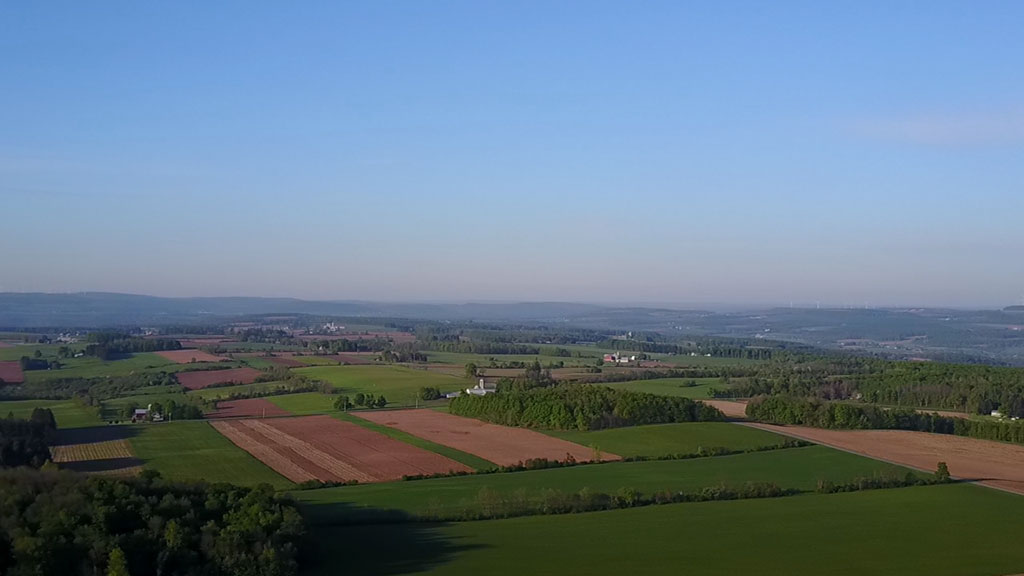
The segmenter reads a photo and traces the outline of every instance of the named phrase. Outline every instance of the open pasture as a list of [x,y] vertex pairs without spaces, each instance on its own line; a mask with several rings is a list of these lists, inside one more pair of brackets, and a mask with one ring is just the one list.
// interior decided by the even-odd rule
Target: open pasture
[[232,394],[246,394],[288,389],[287,386],[283,381],[273,381],[269,382],[259,382],[229,386],[219,386],[197,390],[189,391],[187,397],[200,398],[207,400],[227,399]]
[[486,489],[485,498],[520,498],[537,502],[551,489],[572,494],[583,489],[612,494],[623,488],[630,488],[649,495],[660,491],[693,492],[712,486],[741,486],[747,482],[773,483],[783,488],[810,491],[815,489],[819,480],[850,482],[857,478],[891,474],[905,475],[908,471],[903,468],[821,446],[810,446],[728,456],[666,461],[622,462],[510,473],[431,479],[398,484],[359,485],[297,492],[293,495],[305,505],[313,523],[330,523],[364,515],[372,515],[374,510],[399,510],[410,515],[453,514],[487,505],[481,498],[481,491]]
[[65,378],[99,378],[123,376],[143,372],[173,371],[175,364],[153,353],[135,353],[125,355],[109,360],[104,360],[94,357],[86,357],[62,359],[62,368],[54,370],[33,370],[25,373],[25,381],[31,383],[36,383]]
[[179,382],[183,387],[189,390],[199,390],[215,384],[227,383],[244,384],[249,384],[264,373],[252,368],[240,368],[221,370],[206,370],[186,372],[180,372],[176,375]]
[[572,431],[551,430],[544,433],[581,445],[609,451],[624,457],[657,457],[669,455],[697,453],[700,449],[723,448],[731,450],[750,450],[783,444],[787,438],[776,434],[723,422],[695,422],[639,426],[587,431]]
[[311,415],[337,412],[334,406],[335,396],[316,392],[299,393],[271,396],[265,399],[292,415]]
[[[579,462],[590,461],[596,457],[593,449],[527,429],[502,426],[428,409],[414,410],[375,411],[361,412],[354,415],[378,424],[398,429],[421,438],[475,455],[500,465],[514,465],[530,459],[566,460],[570,456]],[[599,457],[603,460],[615,460],[619,458],[616,454],[602,453]]]
[[[527,517],[504,520],[441,524],[395,524],[319,527],[314,531],[323,551],[310,574],[355,573],[373,575],[426,573],[453,576],[459,575],[584,574],[602,576],[642,573],[646,576],[719,576],[723,574],[753,574],[765,576],[861,576],[867,574],[898,574],[904,576],[994,576],[1020,573],[1024,563],[1024,547],[1019,545],[1019,518],[1024,515],[1024,498],[962,484],[784,498],[679,504],[572,515]],[[349,552],[340,556],[330,544],[344,541]]]
[[730,384],[725,384],[716,378],[691,379],[687,378],[661,378],[659,379],[633,380],[634,381],[598,383],[598,385],[608,386],[613,388],[653,394],[667,396],[685,397],[695,399],[704,399],[709,398],[709,391],[713,389],[727,389]]
[[195,480],[204,480],[208,482],[227,482],[247,486],[267,483],[278,489],[292,488],[293,484],[218,433],[207,421],[180,421],[154,424],[142,424],[114,427],[127,429],[130,433],[128,439],[137,458],[141,459],[145,468],[157,470],[165,478],[178,481]]
[[307,480],[377,482],[400,479],[404,475],[444,473],[452,471],[470,471],[469,467],[434,453],[400,442],[357,425],[325,416],[312,416],[300,418],[281,418],[265,420],[235,420],[214,422],[215,428],[237,445],[292,481],[299,482]]
[[98,426],[102,423],[95,408],[80,403],[70,399],[52,400],[35,399],[31,400],[0,401],[0,418],[5,417],[9,414],[13,414],[17,418],[29,418],[34,408],[47,408],[52,411],[59,429]]
[[384,395],[391,406],[410,406],[418,403],[418,395],[420,387],[435,387],[444,392],[461,390],[471,386],[470,380],[395,365],[381,366],[320,366],[292,369],[295,373],[307,376],[311,379],[325,381],[334,386],[336,392],[352,396],[358,393]]
[[195,349],[182,349],[180,350],[170,350],[153,352],[157,355],[172,362],[180,364],[193,363],[216,362],[227,360],[226,358]]
[[959,436],[900,430],[835,430],[790,426],[780,426],[752,423],[747,426],[799,438],[910,467],[933,471],[939,461],[946,462],[952,476],[1007,490],[1024,495],[1024,446]]
[[217,402],[216,409],[205,414],[206,419],[233,418],[256,418],[286,416],[291,414],[263,398],[252,398]]
[[521,362],[527,364],[538,361],[543,365],[563,363],[564,367],[573,367],[589,365],[594,365],[595,358],[564,357],[556,356],[513,354],[480,354],[453,352],[441,352],[431,351],[426,353],[429,363],[452,364],[464,365],[468,363],[475,363],[481,368],[487,369],[494,361],[498,364],[509,362]]

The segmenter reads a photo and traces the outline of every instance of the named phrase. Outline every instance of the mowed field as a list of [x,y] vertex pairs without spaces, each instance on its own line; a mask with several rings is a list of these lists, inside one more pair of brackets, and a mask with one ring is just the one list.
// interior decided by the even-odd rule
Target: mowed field
[[215,422],[214,427],[237,445],[295,483],[307,480],[377,482],[400,479],[404,476],[471,471],[469,467],[440,455],[393,439],[360,426],[326,416],[311,416],[296,418],[279,418],[264,420],[235,420]]
[[182,364],[196,362],[219,362],[228,359],[199,350],[191,349],[159,351],[153,353],[172,362]]
[[1024,494],[1024,446],[957,436],[898,430],[832,430],[791,426],[779,426],[763,424],[749,424],[748,426],[781,434],[785,434],[883,460],[920,469],[934,470],[939,461],[946,462],[953,477],[976,481],[998,488]]
[[[525,517],[506,520],[440,524],[409,523],[328,527],[319,525],[313,533],[320,544],[319,563],[312,562],[307,574],[357,573],[370,575],[427,573],[441,575],[552,575],[577,574],[620,576],[624,574],[708,576],[743,574],[765,576],[862,576],[867,574],[913,576],[994,576],[1020,573],[1024,567],[1024,546],[1019,545],[1019,520],[1024,514],[1024,498],[975,486],[958,484],[786,498],[677,504],[573,515]],[[332,544],[344,541],[346,553],[340,555]]]
[[694,454],[702,449],[721,448],[739,451],[782,445],[788,438],[773,433],[724,422],[703,422],[639,426],[590,431],[545,431],[546,434],[584,446],[614,453],[624,457],[656,457],[683,454]]
[[102,424],[95,408],[89,407],[72,400],[21,400],[17,401],[0,401],[0,417],[5,417],[13,412],[14,417],[28,419],[35,408],[47,408],[52,411],[60,429],[96,426]]
[[133,451],[144,467],[158,470],[163,477],[173,480],[204,480],[210,482],[227,482],[248,486],[267,483],[278,489],[293,488],[293,484],[221,435],[206,421],[181,421],[156,424],[141,424],[121,427],[131,431],[128,439]]
[[500,465],[514,465],[530,459],[566,460],[570,455],[578,462],[590,461],[597,457],[603,460],[616,460],[620,456],[610,453],[597,454],[590,448],[539,433],[532,430],[502,426],[427,409],[414,410],[375,411],[361,412],[354,415],[372,422],[397,429],[433,442],[475,455]]
[[177,373],[177,378],[180,384],[188,390],[199,390],[215,384],[226,383],[249,384],[264,373],[252,368],[245,367],[222,370],[207,370]]
[[[585,489],[612,494],[623,488],[633,488],[647,495],[662,491],[683,492],[697,491],[710,486],[741,486],[748,482],[774,483],[783,488],[804,491],[814,490],[819,480],[850,482],[857,478],[896,474],[903,477],[907,469],[821,446],[812,446],[726,456],[664,461],[620,462],[521,472],[433,479],[397,484],[361,485],[296,492],[294,496],[302,503],[314,523],[342,522],[351,518],[382,516],[396,510],[413,515],[452,513],[478,509],[500,498],[514,498],[538,502],[549,491],[576,492]],[[485,490],[484,502],[480,494]]]
[[9,384],[20,383],[24,381],[24,378],[22,370],[18,361],[7,361],[5,362],[0,362],[0,381]]
[[292,369],[296,373],[306,376],[313,380],[323,380],[334,386],[337,392],[351,396],[358,393],[384,395],[391,405],[412,405],[417,401],[419,389],[423,387],[436,387],[443,392],[461,390],[471,386],[470,380],[393,365],[379,366],[354,366],[318,366]]

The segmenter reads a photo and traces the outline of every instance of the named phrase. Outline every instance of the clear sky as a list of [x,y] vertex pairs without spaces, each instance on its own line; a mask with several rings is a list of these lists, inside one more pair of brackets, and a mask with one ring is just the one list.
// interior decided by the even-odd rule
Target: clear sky
[[549,2],[132,2],[7,2],[0,6],[0,291],[112,291],[167,295],[250,295],[383,300],[553,300],[609,302],[848,303],[981,306],[1020,303],[1024,283],[1024,2]]

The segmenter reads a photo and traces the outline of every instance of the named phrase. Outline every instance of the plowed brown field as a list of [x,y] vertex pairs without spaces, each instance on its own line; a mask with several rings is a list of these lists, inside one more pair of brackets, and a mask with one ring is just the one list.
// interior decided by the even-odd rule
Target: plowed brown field
[[311,416],[298,418],[279,418],[267,420],[225,420],[213,422],[213,426],[233,442],[281,474],[295,482],[310,480],[375,482],[397,480],[406,475],[432,474],[456,471],[471,471],[468,467],[445,457],[395,440],[352,423],[339,421],[328,416]]
[[263,398],[244,399],[217,402],[215,411],[206,413],[205,417],[210,419],[227,418],[256,418],[280,416],[286,416],[291,413]]
[[954,477],[978,482],[982,484],[1024,494],[1024,446],[949,435],[897,430],[835,430],[751,423],[745,425],[818,443],[893,463],[934,472],[938,462],[945,461]]
[[176,350],[158,351],[154,353],[168,360],[181,364],[196,362],[219,362],[227,359],[200,350],[190,349],[184,349],[182,350]]
[[205,388],[214,384],[226,383],[247,384],[253,383],[262,373],[258,370],[251,368],[245,367],[236,369],[195,371],[189,372],[178,372],[176,376],[180,384],[188,390],[195,390]]
[[[592,460],[594,454],[591,448],[548,436],[528,429],[502,426],[427,409],[363,412],[355,415],[376,423],[395,428],[427,440],[473,454],[500,465],[514,465],[530,459],[566,460],[569,455],[579,462]],[[602,452],[601,460],[619,460],[620,456]]]
[[0,362],[0,380],[6,383],[20,383],[24,381],[23,374],[19,362],[15,361],[11,362]]

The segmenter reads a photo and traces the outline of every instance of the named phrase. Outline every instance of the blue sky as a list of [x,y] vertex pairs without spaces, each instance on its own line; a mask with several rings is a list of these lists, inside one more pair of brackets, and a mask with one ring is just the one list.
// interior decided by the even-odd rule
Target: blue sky
[[1017,304],[1024,294],[1024,21],[1021,2],[641,2],[456,2],[272,3],[15,2],[0,7],[0,291],[102,290],[167,295],[251,295],[392,300],[561,300],[614,302],[903,304],[981,306]]

